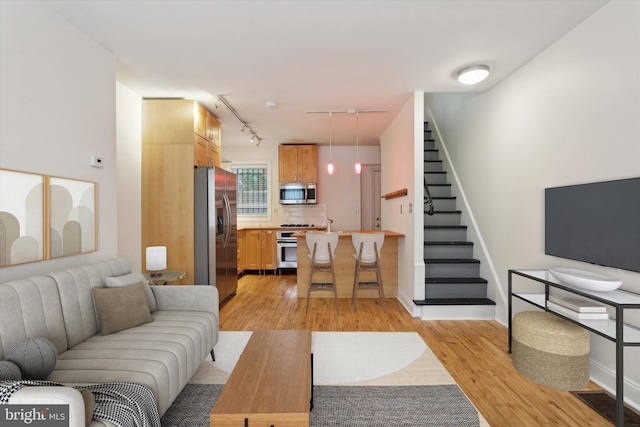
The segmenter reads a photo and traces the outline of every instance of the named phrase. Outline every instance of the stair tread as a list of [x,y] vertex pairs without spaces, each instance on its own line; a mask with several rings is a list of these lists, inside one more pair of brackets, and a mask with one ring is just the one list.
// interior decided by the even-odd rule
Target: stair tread
[[435,183],[437,184],[427,184],[428,187],[432,187],[445,186],[449,186],[450,188],[451,184],[449,183],[439,183],[441,184]]
[[423,245],[433,246],[472,246],[474,242],[464,241],[427,241],[423,243],[425,244]]
[[424,226],[424,229],[467,229],[467,225],[426,225],[428,226]]
[[440,283],[470,283],[487,284],[488,282],[487,280],[479,277],[463,277],[457,278],[453,277],[426,277],[425,280],[425,284]]
[[437,214],[461,214],[461,211],[457,210],[451,211],[443,211],[439,210],[432,213]]
[[471,263],[475,264],[480,263],[480,261],[476,259],[464,258],[425,258],[424,261],[431,264],[436,263]]
[[432,197],[432,200],[449,200],[456,199],[456,197],[454,196],[439,196],[437,197]]
[[432,298],[427,300],[414,300],[413,302],[417,305],[495,305],[495,302],[487,298]]

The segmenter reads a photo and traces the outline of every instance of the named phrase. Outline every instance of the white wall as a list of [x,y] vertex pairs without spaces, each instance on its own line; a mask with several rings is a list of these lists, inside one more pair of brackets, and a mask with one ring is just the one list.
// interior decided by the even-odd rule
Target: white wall
[[425,270],[423,258],[423,187],[422,183],[423,165],[423,122],[424,108],[422,92],[415,92],[410,98],[380,138],[382,165],[382,193],[385,194],[405,188],[409,191],[406,196],[382,201],[382,228],[405,234],[405,238],[399,238],[398,299],[413,316],[419,315],[411,300],[424,298],[424,284]]
[[[115,60],[112,55],[47,8],[34,2],[0,2],[0,154],[0,167],[17,170],[97,182],[98,208],[98,248],[96,252],[0,269],[0,282],[40,274],[81,264],[99,261],[117,256],[116,136],[115,127]],[[104,157],[104,169],[90,167],[90,157],[95,154]]]
[[[622,279],[624,289],[640,293],[640,274],[556,258],[544,255],[544,188],[548,187],[640,176],[640,54],[640,2],[613,1],[609,3],[490,92],[477,94],[430,94],[425,98],[441,132],[497,271],[501,275],[501,285],[506,294],[507,270],[511,268],[541,268],[564,266],[604,273]],[[602,384],[612,385],[612,370],[615,366],[613,343],[594,336],[592,340],[592,376]],[[632,383],[630,397],[637,402],[640,395],[640,367],[628,363],[625,373]],[[627,361],[639,357],[640,349],[627,348]],[[507,321],[504,309],[497,316],[503,322]]]
[[139,95],[120,83],[116,82],[117,145],[118,231],[118,256],[130,260],[134,271],[145,271],[142,258],[141,239],[142,212],[141,201],[141,171],[142,149],[141,125],[142,99]]

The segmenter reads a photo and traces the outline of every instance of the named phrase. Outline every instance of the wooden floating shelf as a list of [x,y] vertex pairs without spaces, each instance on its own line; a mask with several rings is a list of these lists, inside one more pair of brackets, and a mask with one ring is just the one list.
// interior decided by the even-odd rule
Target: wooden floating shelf
[[389,199],[405,196],[409,193],[408,192],[407,188],[404,188],[399,190],[388,193],[380,197],[388,200]]

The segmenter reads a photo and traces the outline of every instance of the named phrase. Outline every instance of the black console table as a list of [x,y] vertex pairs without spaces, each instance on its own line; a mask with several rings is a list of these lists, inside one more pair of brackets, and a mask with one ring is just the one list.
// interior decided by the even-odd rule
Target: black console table
[[[628,309],[640,309],[640,295],[620,290],[605,292],[599,292],[583,290],[570,287],[558,281],[545,269],[514,269],[508,271],[508,301],[509,353],[511,353],[512,345],[512,335],[513,297],[559,316],[580,326],[615,343],[616,353],[616,426],[624,426],[624,354],[623,350],[625,346],[640,346],[640,329],[631,326],[624,323],[624,311]],[[605,323],[591,324],[587,321],[577,320],[554,311],[547,306],[551,287],[558,289],[604,304],[609,307],[610,319]],[[533,288],[533,291],[514,292],[513,275],[528,279],[526,288]]]

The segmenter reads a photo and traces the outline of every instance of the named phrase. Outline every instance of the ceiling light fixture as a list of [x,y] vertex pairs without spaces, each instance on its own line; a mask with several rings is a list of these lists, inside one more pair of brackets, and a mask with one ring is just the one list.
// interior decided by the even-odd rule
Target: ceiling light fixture
[[332,113],[333,112],[329,111],[329,129],[330,133],[329,137],[330,147],[330,155],[329,162],[327,166],[327,170],[330,176],[331,175],[332,175],[334,171],[334,166],[332,162],[332,136],[331,121]]
[[458,81],[462,83],[467,85],[471,85],[476,84],[484,80],[489,74],[489,66],[483,64],[479,64],[466,67],[462,69],[458,72]]
[[262,139],[253,129],[247,122],[242,119],[232,106],[228,103],[224,97],[219,95],[217,99],[229,109],[241,123],[242,125],[241,131],[244,132],[248,130],[252,136],[249,142],[254,143],[257,138],[257,142],[256,146],[259,146]]
[[355,172],[360,175],[362,168],[362,166],[359,160],[359,113],[360,112],[356,111],[356,150],[357,156],[356,154]]

